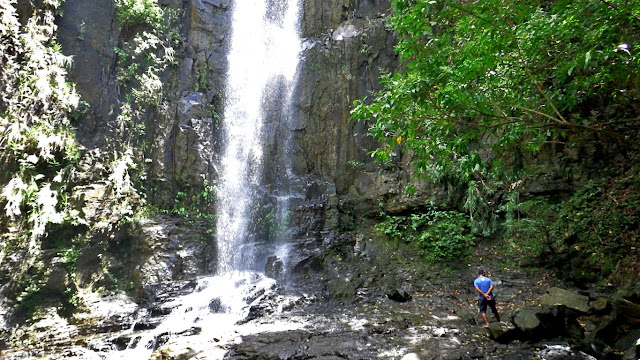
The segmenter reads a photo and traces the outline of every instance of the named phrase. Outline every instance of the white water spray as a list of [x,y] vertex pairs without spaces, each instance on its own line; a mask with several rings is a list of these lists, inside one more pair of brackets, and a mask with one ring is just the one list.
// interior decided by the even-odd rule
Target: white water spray
[[[261,132],[264,120],[264,102],[273,102],[272,97],[284,97],[277,106],[287,108],[299,60],[301,42],[298,34],[299,0],[237,0],[234,6],[232,43],[229,58],[229,68],[224,117],[224,152],[221,163],[220,180],[218,191],[218,211],[217,234],[219,275],[249,267],[254,260],[250,254],[240,252],[241,245],[249,241],[248,226],[251,221],[250,215],[261,172],[262,149]],[[286,87],[285,94],[281,94],[283,82]]]

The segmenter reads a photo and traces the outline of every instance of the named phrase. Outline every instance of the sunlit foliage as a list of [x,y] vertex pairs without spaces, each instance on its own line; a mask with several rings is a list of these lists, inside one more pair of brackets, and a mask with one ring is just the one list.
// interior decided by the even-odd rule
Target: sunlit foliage
[[[640,110],[640,95],[638,89],[640,78],[640,0],[515,1],[497,0],[475,1],[445,0],[395,0],[389,22],[399,41],[396,49],[403,61],[402,70],[383,79],[384,89],[367,99],[356,102],[352,118],[370,122],[370,134],[384,144],[372,153],[380,161],[393,161],[400,150],[410,151],[412,163],[419,175],[438,180],[454,181],[467,188],[467,207],[472,217],[479,205],[487,204],[498,186],[506,191],[528,171],[522,157],[539,152],[547,145],[575,146],[589,142],[632,144],[637,133]],[[493,212],[482,210],[491,218]]]
[[66,80],[67,68],[72,60],[60,53],[60,47],[55,41],[54,12],[58,4],[50,1],[45,4],[45,10],[28,18],[25,24],[20,24],[13,0],[0,0],[0,89],[0,132],[2,136],[0,142],[0,163],[3,169],[2,177],[4,186],[1,193],[5,214],[21,225],[20,219],[26,219],[29,224],[29,233],[35,238],[44,235],[47,223],[60,223],[70,217],[76,218],[79,214],[64,205],[63,193],[73,164],[78,160],[79,154],[69,120],[69,114],[78,108],[79,98],[74,89]]

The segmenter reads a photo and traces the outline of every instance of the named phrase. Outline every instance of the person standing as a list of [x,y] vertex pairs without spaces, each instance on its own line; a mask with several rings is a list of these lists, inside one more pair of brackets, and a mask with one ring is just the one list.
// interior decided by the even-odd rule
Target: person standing
[[478,268],[478,277],[474,281],[474,286],[478,293],[478,307],[484,323],[483,327],[489,327],[489,321],[486,313],[487,307],[491,308],[493,314],[498,322],[500,322],[500,317],[496,307],[495,297],[492,292],[494,287],[493,282],[489,277],[485,276],[485,270],[482,268]]

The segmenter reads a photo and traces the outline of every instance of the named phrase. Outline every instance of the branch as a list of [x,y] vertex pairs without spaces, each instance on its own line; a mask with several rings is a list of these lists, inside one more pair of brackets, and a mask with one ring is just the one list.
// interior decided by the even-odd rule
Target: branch
[[640,122],[640,117],[636,117],[638,118],[629,119],[611,120],[606,124],[616,124],[627,123]]
[[534,80],[533,77],[530,73],[530,72],[527,68],[527,72],[531,78],[535,83],[536,87],[541,95],[542,95],[547,102],[552,108],[560,120],[565,123],[568,123],[561,114],[553,103],[547,96],[540,85],[540,83]]
[[563,120],[554,117],[548,114],[532,109],[521,106],[514,105],[510,107],[512,107],[516,109],[518,109],[531,114],[539,115],[564,126],[569,126],[572,124],[569,124],[566,120],[562,119]]
[[[617,11],[622,11],[619,7],[607,0],[599,0],[603,3],[612,9],[616,10]],[[639,16],[635,14],[631,13],[629,14],[637,20],[640,21],[640,16]]]
[[[542,116],[553,121],[561,127],[571,128],[569,129],[578,128],[596,133],[599,133],[608,135],[613,137],[622,139],[627,140],[623,135],[596,127],[577,124],[575,123],[570,123],[565,120],[563,121],[545,113],[532,109],[520,106],[511,106],[514,108],[519,109],[526,112],[537,115]],[[554,127],[550,124],[541,124],[537,127]]]

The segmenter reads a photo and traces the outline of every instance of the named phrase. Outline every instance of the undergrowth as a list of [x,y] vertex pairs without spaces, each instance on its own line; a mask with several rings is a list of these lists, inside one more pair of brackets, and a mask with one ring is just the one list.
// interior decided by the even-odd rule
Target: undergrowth
[[428,260],[446,260],[459,258],[467,256],[474,243],[474,238],[470,230],[471,225],[468,218],[460,212],[440,209],[433,204],[428,204],[424,210],[407,216],[392,216],[383,214],[384,220],[376,226],[376,230],[392,239],[414,244]]
[[637,239],[640,232],[640,211],[640,174],[636,165],[627,171],[609,171],[603,176],[590,180],[567,199],[560,200],[549,196],[543,196],[506,206],[505,232],[502,251],[526,255],[558,270],[559,276],[580,283],[596,282],[626,271],[626,267],[638,259]]

